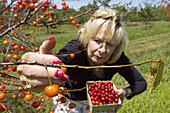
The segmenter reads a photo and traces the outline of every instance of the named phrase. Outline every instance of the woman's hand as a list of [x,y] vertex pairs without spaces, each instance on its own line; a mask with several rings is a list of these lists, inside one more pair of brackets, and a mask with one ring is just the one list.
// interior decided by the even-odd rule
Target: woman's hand
[[124,89],[119,89],[118,92],[119,98],[120,96],[121,104],[116,107],[114,111],[110,112],[107,113],[114,113],[118,112],[118,111],[123,105],[123,101],[125,96],[126,97],[132,94],[132,92],[130,88],[122,88]]
[[[49,81],[47,72],[45,67],[44,66],[34,65],[19,65],[17,69],[17,70],[20,75],[20,81],[24,84],[28,84],[32,86],[31,90],[35,92],[39,92],[43,91],[46,86],[50,84]],[[47,40],[43,42],[43,43],[40,47],[40,51],[36,53],[32,52],[25,53],[21,58],[22,61],[25,62],[32,62],[36,61],[40,63],[55,63],[54,60],[55,62],[58,58],[56,56],[49,54],[52,53],[52,49],[55,47],[56,41],[54,37],[52,37]],[[47,67],[47,69],[49,73],[50,79],[52,83],[52,84],[56,84],[59,85],[64,84],[65,81],[67,81],[68,77],[67,75],[63,75],[65,74],[58,68],[51,67]]]
[[120,98],[123,98],[131,95],[132,93],[132,92],[130,88],[122,88],[124,89],[119,89],[118,92],[118,96],[119,94]]

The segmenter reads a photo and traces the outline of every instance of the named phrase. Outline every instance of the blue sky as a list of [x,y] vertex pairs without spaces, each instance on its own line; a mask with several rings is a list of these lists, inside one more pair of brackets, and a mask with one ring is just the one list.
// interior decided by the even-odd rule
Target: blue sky
[[[65,0],[66,2],[66,4],[68,4],[70,8],[78,9],[79,8],[82,6],[86,5],[93,2],[93,0]],[[120,4],[130,3],[128,2],[132,1],[132,6],[138,6],[139,4],[146,3],[147,1],[147,0],[110,0],[112,1],[108,4],[115,4],[122,3]],[[55,1],[54,2],[57,6],[59,9],[63,6],[61,6],[62,0],[51,0],[53,1],[51,2]],[[159,1],[161,0],[148,0],[148,2],[149,3],[153,3],[153,4],[158,2]]]
[[[110,0],[112,1],[109,3],[110,5],[113,4],[119,4],[117,3],[125,4],[130,2],[131,1],[132,1],[132,6],[138,6],[140,4],[146,3],[148,1],[148,3],[152,3],[154,6],[154,4],[159,2],[160,1],[162,0]],[[79,8],[82,6],[84,6],[88,4],[93,2],[93,0],[65,0],[66,2],[66,4],[68,4],[70,8],[78,9]],[[56,4],[58,9],[61,9],[62,7],[61,3],[64,1],[60,0],[48,0],[50,1],[55,4]],[[6,0],[8,1],[8,5],[11,1],[11,0]],[[46,0],[42,0],[44,1]]]

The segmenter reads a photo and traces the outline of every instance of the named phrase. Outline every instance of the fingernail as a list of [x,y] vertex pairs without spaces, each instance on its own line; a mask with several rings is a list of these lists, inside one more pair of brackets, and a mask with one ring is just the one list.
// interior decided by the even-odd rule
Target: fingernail
[[51,40],[56,38],[53,36],[51,37],[47,40]]
[[68,80],[68,76],[66,75],[65,75],[59,79],[61,82],[66,81]]
[[52,63],[57,64],[62,64],[62,61],[59,59],[54,59],[52,62]]
[[64,77],[64,72],[60,70],[57,70],[54,74],[55,77]]
[[119,94],[119,91],[114,92],[117,94]]

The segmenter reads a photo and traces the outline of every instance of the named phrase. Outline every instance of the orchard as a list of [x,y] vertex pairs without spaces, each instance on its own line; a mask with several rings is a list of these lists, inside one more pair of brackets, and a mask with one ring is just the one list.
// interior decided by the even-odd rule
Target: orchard
[[[44,93],[38,94],[30,91],[31,86],[29,84],[23,85],[19,80],[19,76],[17,73],[17,65],[22,63],[21,56],[26,52],[32,51],[37,52],[39,51],[39,46],[36,41],[38,37],[34,36],[35,32],[40,32],[46,27],[51,27],[57,25],[66,23],[76,27],[74,29],[78,29],[81,25],[75,20],[80,17],[91,13],[104,4],[107,0],[101,2],[99,6],[95,6],[87,11],[76,15],[75,14],[71,15],[71,14],[66,17],[61,16],[67,13],[70,13],[69,5],[66,1],[62,1],[61,6],[63,7],[60,9],[58,9],[58,5],[53,2],[49,0],[11,0],[10,3],[6,0],[2,0],[0,3],[0,27],[1,49],[0,47],[1,55],[1,59],[2,63],[0,73],[1,77],[0,81],[0,111],[11,112],[9,113],[16,112],[23,112],[24,110],[32,112],[40,112],[47,108],[42,106],[51,106],[52,102],[47,103],[52,97],[56,96],[60,93],[61,97],[57,100],[63,103],[66,101],[63,95],[68,95],[67,89],[66,91],[64,87],[60,87],[56,84],[52,84],[49,77],[49,85],[44,89]],[[60,67],[62,71],[58,72],[56,76],[62,76],[66,72],[67,68],[65,67]],[[57,60],[53,62],[56,64],[63,65],[61,61]],[[70,104],[70,109],[73,109],[76,105],[73,103]],[[47,111],[51,113],[54,112],[54,108],[52,106],[50,110]],[[75,58],[75,53],[68,55],[72,58]],[[25,28],[26,28],[31,31],[29,33],[25,32]],[[61,81],[65,81],[69,78],[61,78]],[[17,101],[17,106],[14,105],[15,101]],[[54,36],[50,38],[55,38]],[[22,109],[18,108],[22,107]],[[69,113],[69,108],[68,111]]]
[[[24,53],[29,52],[38,52],[41,41],[40,37],[38,37],[34,34],[40,34],[46,32],[46,30],[49,35],[49,29],[55,28],[57,29],[62,25],[70,25],[72,29],[78,30],[81,26],[85,20],[81,18],[87,19],[95,10],[99,9],[103,5],[106,7],[111,0],[94,0],[94,4],[90,4],[88,8],[81,8],[80,11],[76,11],[70,8],[68,2],[63,0],[61,4],[55,4],[54,0],[6,0],[2,0],[0,3],[0,57],[0,63],[0,112],[19,113],[23,113],[27,112],[36,113],[43,113],[41,112],[53,113],[54,109],[53,105],[52,98],[53,97],[60,95],[57,100],[61,105],[69,101],[69,109],[66,110],[67,113],[77,105],[72,100],[68,100],[64,97],[69,94],[73,90],[67,90],[65,87],[59,86],[56,84],[51,84],[50,77],[49,78],[49,85],[45,87],[44,92],[40,93],[36,93],[31,91],[30,89],[32,86],[28,84],[23,84],[20,82],[19,75],[17,72],[17,66],[24,64],[31,64],[44,66],[48,72],[46,66],[56,67],[62,69],[54,77],[59,77],[64,76],[67,70],[67,65],[64,65],[61,60],[57,60],[52,62],[52,64],[46,64],[34,62],[22,62],[21,57]],[[93,106],[94,105],[117,104],[120,101],[119,96],[113,86],[113,82],[96,82],[96,81],[87,87],[90,98]],[[129,65],[120,65],[120,67],[133,66],[138,66],[142,64],[151,63],[159,63],[163,68],[163,62],[160,60],[151,60],[141,63]],[[72,59],[76,58],[76,54],[83,51],[76,52],[78,53],[66,54]],[[89,67],[84,67],[73,65],[72,68],[81,68],[88,69]],[[65,77],[60,79],[60,81],[66,81],[70,78]],[[164,12],[169,19],[169,15],[165,12],[167,11],[164,6]],[[68,29],[67,28],[68,32],[75,32],[72,30]],[[104,97],[103,94],[108,93],[108,96]],[[53,35],[46,38],[55,38]],[[87,111],[91,107],[87,105]],[[152,90],[157,86],[154,86],[150,89]],[[61,33],[67,32],[65,29]],[[105,87],[109,91],[104,91]],[[59,10],[58,5],[62,6]],[[59,110],[63,111],[62,106]],[[98,90],[104,90],[99,93]],[[110,68],[118,68],[114,66]],[[58,54],[55,51],[54,55]],[[61,38],[60,41],[65,40]],[[90,67],[92,68],[99,68],[97,67]],[[104,89],[98,89],[102,87]],[[166,4],[168,2],[163,2]],[[103,66],[102,68],[107,68]],[[158,71],[163,71],[162,69]],[[83,88],[78,90],[85,89]]]

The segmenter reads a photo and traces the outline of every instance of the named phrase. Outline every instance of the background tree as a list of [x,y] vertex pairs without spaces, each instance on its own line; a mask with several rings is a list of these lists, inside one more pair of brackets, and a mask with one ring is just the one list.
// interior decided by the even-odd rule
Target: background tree
[[138,9],[137,7],[131,7],[130,10],[129,18],[131,22],[135,22],[137,26],[137,22],[140,22],[140,18],[139,14]]
[[140,5],[140,10],[139,15],[141,19],[145,24],[145,28],[146,30],[148,26],[148,22],[153,20],[154,18],[154,13],[155,15],[154,11],[155,12],[150,4],[144,3],[145,7],[143,8],[140,4],[139,7]]
[[126,26],[128,19],[129,21],[129,17],[131,12],[129,12],[130,10],[129,11],[130,7],[129,7],[132,3],[132,1],[128,3],[122,5],[121,3],[115,4],[114,3],[111,7],[112,9],[116,9],[116,10],[120,11],[120,12],[122,16],[122,22],[123,20]]

